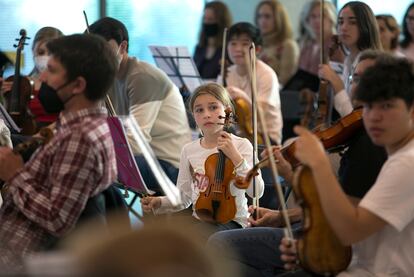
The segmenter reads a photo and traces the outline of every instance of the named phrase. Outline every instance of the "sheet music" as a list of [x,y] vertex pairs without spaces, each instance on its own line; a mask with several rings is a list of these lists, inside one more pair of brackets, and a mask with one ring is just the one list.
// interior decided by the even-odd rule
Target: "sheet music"
[[149,46],[151,52],[158,67],[166,73],[177,87],[180,88],[187,87],[189,92],[191,93],[199,86],[203,83],[193,60],[189,52],[187,47],[183,46]]

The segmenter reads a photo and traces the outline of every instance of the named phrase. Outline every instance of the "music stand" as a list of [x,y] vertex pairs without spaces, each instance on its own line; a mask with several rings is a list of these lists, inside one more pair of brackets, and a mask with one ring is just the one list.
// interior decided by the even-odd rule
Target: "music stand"
[[[186,46],[148,46],[158,67],[166,73],[173,82],[179,89],[182,95],[185,104],[195,89],[203,84],[202,78],[200,76],[196,66]],[[192,129],[196,129],[196,125],[192,115],[188,110],[186,104],[186,110],[189,124]]]
[[125,190],[124,198],[128,198],[128,190],[132,192],[134,195],[131,201],[127,205],[130,212],[140,219],[140,215],[132,208],[139,194],[140,195],[147,195],[152,192],[147,187],[141,175],[133,155],[132,151],[125,134],[125,130],[121,121],[118,117],[108,117],[107,120],[113,141],[116,158],[118,174],[118,180],[117,185],[123,187]]
[[187,47],[183,46],[149,46],[151,52],[156,63],[158,67],[166,73],[171,79],[175,85],[179,88],[182,93],[186,92],[190,94],[199,86],[203,83],[193,60],[189,52]]

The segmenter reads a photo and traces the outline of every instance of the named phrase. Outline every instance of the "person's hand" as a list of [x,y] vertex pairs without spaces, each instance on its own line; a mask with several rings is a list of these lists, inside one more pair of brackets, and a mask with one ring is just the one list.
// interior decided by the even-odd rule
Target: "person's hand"
[[25,165],[21,156],[16,154],[8,147],[0,147],[0,179],[7,182],[10,179],[16,174],[18,170],[22,168]]
[[4,81],[4,79],[2,78],[0,78],[1,87],[0,89],[0,93],[3,94],[6,92],[11,91],[13,83],[14,82],[8,81]]
[[250,226],[255,227],[280,227],[284,226],[283,222],[282,215],[279,211],[269,209],[261,207],[257,207],[249,206],[248,210],[250,214],[254,214],[255,208],[259,219],[255,220],[251,215],[248,219],[248,222]]
[[294,126],[294,132],[299,136],[296,141],[295,150],[295,157],[302,163],[308,166],[313,169],[315,166],[323,164],[329,164],[329,161],[325,153],[324,147],[320,141],[312,132],[305,128],[301,126]]
[[[272,146],[272,150],[275,157],[277,167],[279,175],[281,175],[287,182],[291,184],[292,183],[293,175],[293,170],[291,165],[283,156],[281,152],[280,153],[281,147],[279,146]],[[264,159],[268,158],[268,152],[266,148],[261,154],[261,158]]]
[[221,131],[217,141],[217,148],[222,151],[225,155],[227,157],[233,162],[234,166],[238,165],[243,159],[242,155],[240,153],[235,146],[231,138],[231,134],[226,132],[227,131]]
[[296,247],[297,241],[295,240],[291,240],[287,238],[283,238],[281,241],[279,248],[281,252],[281,259],[284,263],[284,268],[287,270],[293,270],[297,268],[298,264],[297,252]]
[[334,71],[330,65],[326,64],[320,64],[319,67],[318,74],[320,78],[325,80],[329,82],[332,86],[334,90],[335,94],[340,92],[340,91],[344,89],[344,85],[342,80],[338,74]]
[[145,197],[141,198],[141,202],[142,210],[146,213],[152,213],[159,208],[160,208],[161,204],[161,200],[159,197],[155,197],[147,196],[149,197]]
[[242,98],[246,100],[250,100],[249,96],[242,90],[239,88],[234,86],[230,86],[226,88],[231,98],[234,99],[238,98]]

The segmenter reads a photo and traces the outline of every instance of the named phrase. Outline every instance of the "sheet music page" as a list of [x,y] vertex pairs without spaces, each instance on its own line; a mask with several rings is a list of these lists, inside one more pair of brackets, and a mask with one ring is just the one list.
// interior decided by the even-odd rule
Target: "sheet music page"
[[203,83],[191,55],[190,54],[188,48],[184,46],[149,46],[151,52],[158,67],[166,73],[178,88],[182,88],[185,84],[191,94],[197,86],[199,86]]

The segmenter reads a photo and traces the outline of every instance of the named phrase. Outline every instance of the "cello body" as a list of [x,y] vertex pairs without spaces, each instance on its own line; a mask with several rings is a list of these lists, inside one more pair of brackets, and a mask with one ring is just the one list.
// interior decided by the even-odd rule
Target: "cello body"
[[312,272],[324,275],[337,273],[346,269],[351,261],[352,253],[351,246],[343,246],[331,227],[324,214],[312,172],[309,167],[304,166],[300,166],[295,170],[293,189],[296,199],[301,206],[303,211],[303,233],[301,238],[299,238],[297,247],[299,260],[302,267]]

